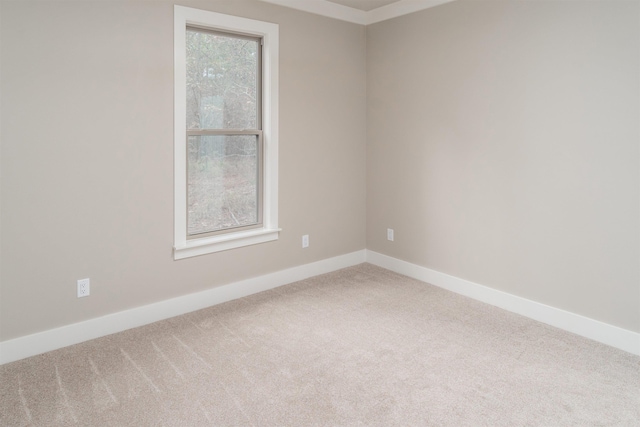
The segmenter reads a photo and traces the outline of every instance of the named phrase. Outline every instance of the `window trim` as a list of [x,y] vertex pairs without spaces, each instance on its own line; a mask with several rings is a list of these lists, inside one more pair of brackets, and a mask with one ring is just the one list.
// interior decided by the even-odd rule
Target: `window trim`
[[[278,85],[279,29],[277,24],[174,5],[174,256],[175,260],[277,240],[279,236],[278,219]],[[186,26],[191,26],[254,36],[262,39],[262,79],[261,83],[262,107],[263,158],[262,189],[262,227],[229,232],[200,238],[187,238],[187,175],[186,98]]]

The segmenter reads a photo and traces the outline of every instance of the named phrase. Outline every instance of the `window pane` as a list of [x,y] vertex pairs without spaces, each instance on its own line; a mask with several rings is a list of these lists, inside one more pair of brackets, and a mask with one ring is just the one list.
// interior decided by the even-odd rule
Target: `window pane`
[[214,136],[188,136],[187,200],[188,204],[188,234],[191,235],[257,224],[260,220],[258,212],[259,182],[258,175],[260,158],[257,135],[218,135]]
[[257,129],[259,125],[258,120],[258,80],[259,44],[257,40],[239,38],[199,31],[195,29],[187,29],[186,37],[187,87],[187,129]]

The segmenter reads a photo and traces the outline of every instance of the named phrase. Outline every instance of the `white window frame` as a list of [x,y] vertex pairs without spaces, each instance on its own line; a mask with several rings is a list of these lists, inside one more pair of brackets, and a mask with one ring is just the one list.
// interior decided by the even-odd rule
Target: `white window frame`
[[[277,240],[279,236],[278,219],[278,62],[279,28],[276,24],[175,5],[174,10],[174,200],[174,256],[175,260]],[[263,141],[263,217],[262,227],[198,238],[187,239],[187,158],[186,117],[186,29],[188,25],[203,27],[218,30],[255,36],[262,39],[262,119]]]

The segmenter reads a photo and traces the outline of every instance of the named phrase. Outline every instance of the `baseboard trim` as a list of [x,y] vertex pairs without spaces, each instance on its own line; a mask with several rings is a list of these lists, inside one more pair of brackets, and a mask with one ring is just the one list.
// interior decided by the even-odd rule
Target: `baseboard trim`
[[475,299],[628,352],[640,356],[640,334],[579,315],[500,291],[472,282],[369,250],[362,250],[236,282],[204,291],[175,298],[123,311],[77,323],[6,341],[0,343],[0,365],[86,341],[148,324],[229,301],[318,275],[366,262]]
[[229,301],[318,275],[330,272],[365,262],[366,250],[360,250],[355,252],[323,260],[236,282],[207,290],[127,310],[69,325],[14,339],[0,342],[0,365],[86,341],[148,324]]
[[640,356],[640,334],[573,313],[520,297],[453,276],[372,251],[366,250],[366,262],[448,290],[535,320],[622,350]]

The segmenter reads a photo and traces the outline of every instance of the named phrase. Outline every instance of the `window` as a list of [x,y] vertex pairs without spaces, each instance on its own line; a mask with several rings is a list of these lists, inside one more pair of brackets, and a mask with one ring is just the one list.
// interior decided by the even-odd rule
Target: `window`
[[174,258],[178,259],[276,240],[279,232],[277,221],[277,160],[278,154],[277,121],[278,59],[278,25],[179,6],[174,6],[175,140],[175,213],[175,237]]

